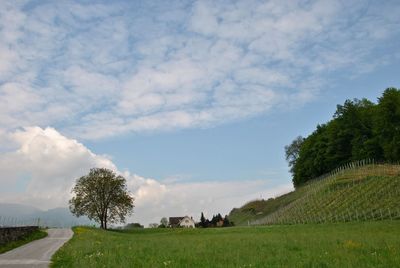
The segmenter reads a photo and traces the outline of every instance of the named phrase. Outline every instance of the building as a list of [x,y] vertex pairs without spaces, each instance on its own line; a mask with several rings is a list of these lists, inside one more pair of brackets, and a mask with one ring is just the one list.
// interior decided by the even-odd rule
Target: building
[[180,227],[187,228],[195,228],[195,223],[192,217],[186,216],[182,217],[169,217],[169,227],[176,228]]

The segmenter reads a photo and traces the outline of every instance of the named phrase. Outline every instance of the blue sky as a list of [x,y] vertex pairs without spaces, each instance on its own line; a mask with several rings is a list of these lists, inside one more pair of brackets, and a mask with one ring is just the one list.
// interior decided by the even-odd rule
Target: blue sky
[[400,87],[399,63],[400,59],[400,3],[396,1],[115,1],[111,4],[107,1],[2,1],[0,11],[0,172],[5,184],[1,201],[33,204],[40,207],[65,206],[74,179],[84,174],[91,166],[106,166],[124,174],[137,201],[135,220],[150,222],[171,214],[227,213],[231,208],[251,199],[276,195],[291,189],[290,177],[284,157],[283,147],[299,135],[307,136],[317,125],[330,119],[337,106],[347,99],[366,97],[374,102],[388,86]]

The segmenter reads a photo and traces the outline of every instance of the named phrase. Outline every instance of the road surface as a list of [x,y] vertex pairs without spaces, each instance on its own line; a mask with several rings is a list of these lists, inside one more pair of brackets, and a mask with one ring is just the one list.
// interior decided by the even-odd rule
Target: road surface
[[31,267],[40,268],[49,266],[52,255],[67,241],[72,237],[73,233],[71,229],[47,229],[48,236],[45,238],[31,242],[20,247],[2,254],[0,254],[0,267],[21,268]]

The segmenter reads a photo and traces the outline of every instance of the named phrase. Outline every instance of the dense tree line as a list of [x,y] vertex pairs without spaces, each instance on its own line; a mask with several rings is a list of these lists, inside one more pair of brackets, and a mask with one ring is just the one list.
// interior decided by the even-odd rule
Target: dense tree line
[[199,227],[207,228],[214,227],[229,227],[234,225],[233,222],[229,221],[228,216],[222,217],[222,216],[219,212],[217,215],[213,215],[212,219],[210,220],[205,218],[204,214],[202,213],[201,212],[200,222],[196,224],[198,228]]
[[293,178],[293,183],[295,187],[299,186],[309,180],[324,174],[342,165],[352,161],[367,159],[374,159],[378,161],[384,161],[391,162],[400,160],[400,90],[395,88],[387,88],[376,104],[366,99],[358,100],[359,99],[348,100],[342,105],[337,105],[337,109],[332,120],[323,125],[318,125],[316,129],[312,134],[305,138],[299,136],[289,145],[285,147],[286,156]]
[[124,228],[125,229],[131,229],[144,228],[144,225],[142,225],[139,223],[129,223],[125,225]]

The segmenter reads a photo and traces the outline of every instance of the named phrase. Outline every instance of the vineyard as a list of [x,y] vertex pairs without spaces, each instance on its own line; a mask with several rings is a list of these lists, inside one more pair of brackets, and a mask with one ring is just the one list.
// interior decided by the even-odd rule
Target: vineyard
[[390,219],[388,220],[400,219],[400,165],[386,164],[377,164],[370,161],[358,161],[337,169],[298,188],[292,192],[276,198],[267,200],[257,200],[248,203],[241,208],[232,210],[229,218],[239,225],[297,224],[360,221],[379,220]]

